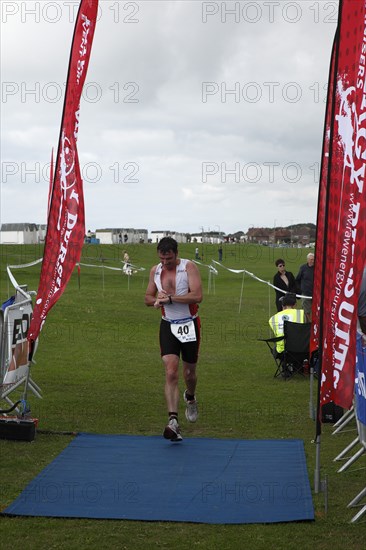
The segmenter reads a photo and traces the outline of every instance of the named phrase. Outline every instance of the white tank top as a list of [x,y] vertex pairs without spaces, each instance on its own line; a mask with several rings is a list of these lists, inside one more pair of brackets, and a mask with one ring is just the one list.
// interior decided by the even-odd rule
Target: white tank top
[[[198,306],[197,304],[188,304],[174,303],[172,304],[165,304],[162,308],[162,318],[170,322],[181,321],[187,319],[191,319],[197,316]],[[185,259],[180,259],[180,263],[176,267],[176,274],[175,295],[186,295],[189,290],[188,275],[186,270],[186,266],[189,260]],[[154,281],[158,291],[164,291],[161,281],[162,265],[161,263],[157,265],[154,277]]]

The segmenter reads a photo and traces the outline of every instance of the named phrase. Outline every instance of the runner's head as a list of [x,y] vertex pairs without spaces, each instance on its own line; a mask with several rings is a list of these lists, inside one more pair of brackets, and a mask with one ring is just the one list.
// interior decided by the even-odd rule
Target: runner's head
[[178,246],[176,240],[170,237],[164,237],[159,241],[157,248],[159,258],[163,266],[167,269],[173,269],[177,264]]
[[172,252],[176,254],[178,253],[178,244],[176,240],[171,237],[163,237],[159,242],[157,248],[158,253],[160,252],[165,254],[169,252]]

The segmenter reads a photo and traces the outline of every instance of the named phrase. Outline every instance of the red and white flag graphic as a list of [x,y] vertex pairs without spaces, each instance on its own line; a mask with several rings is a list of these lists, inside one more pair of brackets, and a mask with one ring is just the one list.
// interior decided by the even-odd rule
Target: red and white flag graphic
[[83,187],[78,158],[77,145],[79,122],[80,99],[87,72],[98,10],[98,0],[81,0],[73,36],[60,134],[53,185],[49,201],[48,224],[39,286],[31,323],[28,333],[28,340],[35,341],[47,316],[48,312],[61,296],[68,282],[76,263],[80,259],[85,233],[85,225]]
[[332,56],[332,63],[323,151],[323,169],[320,184],[314,287],[313,320],[314,335],[321,336],[319,347],[321,355],[321,372],[320,405],[332,401],[345,408],[351,408],[353,397],[355,376],[357,304],[362,274],[366,256],[366,43],[366,1],[342,0],[339,6],[339,19],[334,50]]

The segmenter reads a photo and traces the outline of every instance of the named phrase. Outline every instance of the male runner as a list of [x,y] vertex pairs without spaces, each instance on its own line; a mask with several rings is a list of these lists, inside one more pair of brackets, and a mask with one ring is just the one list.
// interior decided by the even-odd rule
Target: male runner
[[186,408],[185,414],[188,421],[195,422],[198,416],[197,403],[195,395],[197,380],[196,369],[200,340],[200,320],[198,316],[198,305],[202,300],[202,288],[201,279],[197,266],[191,261],[178,258],[178,244],[172,237],[164,237],[159,242],[157,248],[160,263],[152,267],[145,297],[145,305],[160,309],[162,315],[159,335],[162,360],[165,367],[165,397],[168,411],[169,419],[163,433],[164,438],[181,442],[182,438],[178,420],[179,390],[178,386],[180,354],[182,356],[183,374],[186,386],[184,397]]

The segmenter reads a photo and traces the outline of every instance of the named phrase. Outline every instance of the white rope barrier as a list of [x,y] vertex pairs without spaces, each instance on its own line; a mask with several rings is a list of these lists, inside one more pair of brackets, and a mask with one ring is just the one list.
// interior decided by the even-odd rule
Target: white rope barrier
[[[147,270],[143,267],[139,267],[134,265],[129,262],[122,261],[123,265],[122,267],[116,267],[108,266],[103,263],[97,265],[93,264],[79,263],[75,265],[77,265],[86,267],[107,269],[117,271],[121,271],[127,275],[131,275],[135,272],[139,271],[143,271]],[[7,270],[8,276],[13,287],[26,297],[26,294],[18,283],[11,270],[28,268],[36,265],[42,262],[44,258],[40,258],[35,261],[23,264],[15,265],[8,265]],[[35,293],[33,290],[29,293]]]
[[19,291],[24,297],[28,298],[29,294],[35,294],[35,292],[33,291],[29,291],[26,293],[21,287],[18,283],[11,271],[13,269],[19,269],[31,267],[38,264],[43,261],[43,257],[29,263],[17,265],[8,265],[7,268],[8,278],[9,276],[10,281],[15,289]]
[[[215,260],[210,260],[215,264],[216,264],[230,272],[237,274],[246,274],[257,281],[267,285],[280,292],[286,295],[286,291],[275,286],[268,281],[266,281],[258,277],[251,272],[245,269],[232,269]],[[98,265],[82,263],[76,264],[81,266],[95,268],[103,268],[111,270],[127,272],[126,266],[135,271],[145,271],[145,268],[136,266],[128,262],[122,261],[124,267],[116,267],[108,266],[103,263]],[[10,269],[19,269],[31,267],[43,261],[43,257],[29,263],[18,265],[11,265],[7,266],[7,272],[12,283],[15,288],[19,289],[19,286]],[[206,267],[212,274],[218,275],[218,270],[211,264],[205,264],[196,260],[191,260],[195,263],[203,267]],[[311,299],[311,297],[298,294],[296,294],[296,297],[302,299]]]
[[115,267],[107,266],[103,264],[98,265],[92,264],[79,263],[77,265],[85,267],[96,268],[101,268],[118,271],[122,271],[122,268],[118,267]]
[[[103,263],[97,265],[95,264],[78,263],[77,265],[83,266],[84,267],[99,268],[103,268],[111,270],[128,272],[127,271],[128,268],[130,268],[134,271],[143,271],[147,270],[143,267],[139,267],[132,264],[131,263],[122,261],[123,265],[123,267],[116,267],[108,266]],[[127,269],[123,269],[126,267]]]
[[18,269],[31,267],[43,261],[43,258],[40,258],[32,262],[26,264],[16,265],[12,265],[6,266],[10,269]]
[[122,262],[124,265],[122,269],[125,267],[129,267],[133,269],[135,271],[144,271],[147,269],[143,267],[134,266],[136,265],[132,264],[129,262],[122,261]]
[[194,259],[193,262],[203,267],[204,267],[208,268],[210,272],[215,273],[213,274],[218,275],[218,271],[215,267],[210,264],[205,264]]
[[[218,262],[214,260],[211,261],[218,265],[219,265],[223,268],[233,273],[238,274],[245,273],[254,279],[269,286],[278,291],[284,294],[288,293],[287,292],[275,286],[269,282],[262,279],[261,279],[252,273],[244,269],[236,270],[238,269],[233,269],[229,268]],[[312,297],[298,294],[296,294],[297,299],[298,298],[305,299],[312,299]]]
[[211,286],[212,286],[214,294],[215,294],[215,278],[212,279],[212,275],[218,275],[218,271],[215,267],[210,264],[205,264],[194,259],[195,260],[192,260],[195,264],[208,268],[209,272],[208,285],[208,292],[209,294],[211,290]]

